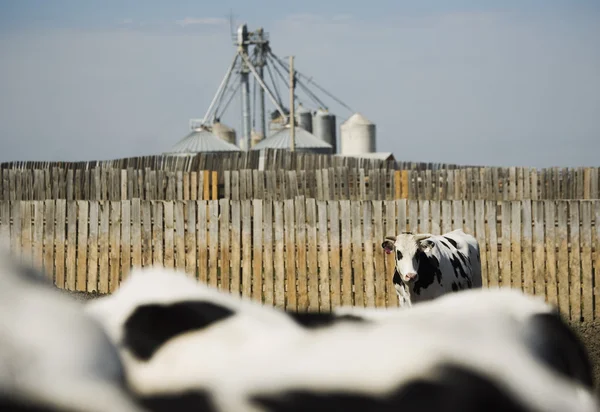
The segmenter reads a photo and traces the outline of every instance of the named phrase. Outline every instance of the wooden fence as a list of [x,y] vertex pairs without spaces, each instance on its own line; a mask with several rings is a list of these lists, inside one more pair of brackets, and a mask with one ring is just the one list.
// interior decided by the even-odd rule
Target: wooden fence
[[55,199],[78,200],[127,200],[137,198],[144,200],[206,200],[222,198],[237,200],[255,199],[280,200],[303,196],[320,200],[381,200],[404,199],[435,200],[487,200],[598,199],[600,191],[598,168],[558,169],[494,168],[414,171],[381,169],[356,169],[345,167],[311,170],[266,170],[246,169],[222,172],[208,171],[193,172],[144,169],[116,169],[110,168],[76,169],[53,168],[49,169],[0,169],[0,200],[38,200]]
[[211,171],[190,172],[157,170],[114,169],[108,168],[78,169],[50,168],[52,169],[0,169],[0,200],[39,200],[54,199],[77,200],[125,200],[137,198],[145,200],[213,200],[218,198],[219,185],[217,172]]
[[10,239],[13,250],[44,268],[58,286],[69,290],[110,292],[115,290],[132,267],[159,265],[178,268],[214,286],[292,310],[327,310],[337,305],[398,306],[391,279],[394,257],[383,254],[380,243],[384,236],[406,230],[442,233],[461,227],[480,241],[484,286],[508,286],[545,297],[573,321],[587,321],[600,317],[600,278],[600,201],[427,201],[401,200],[379,201],[323,201],[298,197],[282,201],[253,200],[169,201],[59,201],[0,201],[0,228]]

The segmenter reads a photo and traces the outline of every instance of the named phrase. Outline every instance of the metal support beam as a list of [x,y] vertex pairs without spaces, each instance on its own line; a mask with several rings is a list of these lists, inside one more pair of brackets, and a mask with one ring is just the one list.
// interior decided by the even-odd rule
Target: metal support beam
[[294,69],[294,56],[290,56],[289,59],[290,63],[289,64],[290,69],[289,73],[290,77],[290,114],[289,118],[290,132],[290,151],[295,151],[295,112],[294,105],[295,107],[294,90],[294,80],[295,76]]
[[230,65],[214,97],[205,115],[204,115],[202,123],[205,124],[209,120],[208,118],[212,111],[217,101],[219,100],[225,89],[237,62],[239,55],[240,54],[236,53],[231,64]]
[[241,53],[242,58],[260,85],[262,89],[266,92],[271,101],[278,111],[282,117],[282,118],[286,118],[286,114],[264,82],[259,76],[254,66],[250,60],[247,54]]

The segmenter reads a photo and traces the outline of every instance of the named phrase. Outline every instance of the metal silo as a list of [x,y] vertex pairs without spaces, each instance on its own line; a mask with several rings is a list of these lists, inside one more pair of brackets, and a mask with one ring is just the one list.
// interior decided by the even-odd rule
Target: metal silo
[[263,140],[264,140],[264,136],[258,132],[254,130],[252,130],[251,135],[251,148]]
[[313,132],[312,115],[311,111],[305,108],[300,104],[297,109],[297,113],[296,120],[298,126],[311,133]]
[[276,111],[275,111],[271,113],[271,119],[269,123],[269,129],[267,137],[272,135],[280,130],[285,126],[287,119],[281,117],[281,115]]
[[359,113],[355,113],[343,123],[340,126],[341,136],[340,134],[341,154],[344,155],[356,155],[376,152],[376,126],[365,117]]
[[319,109],[314,115],[312,121],[313,130],[313,134],[318,138],[326,142],[333,147],[333,153],[337,153],[336,134],[336,120],[334,115],[326,111]]
[[235,130],[229,127],[222,123],[218,122],[214,122],[212,126],[212,133],[227,142],[236,145],[236,134]]

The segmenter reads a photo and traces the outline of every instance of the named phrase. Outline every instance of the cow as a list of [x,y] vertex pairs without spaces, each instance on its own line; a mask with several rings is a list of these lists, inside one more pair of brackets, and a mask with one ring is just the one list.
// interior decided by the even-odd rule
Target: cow
[[504,288],[485,289],[481,288],[463,291],[459,294],[447,294],[431,301],[421,303],[410,311],[401,310],[396,308],[368,308],[345,306],[334,308],[327,317],[353,318],[366,322],[375,322],[401,328],[405,321],[418,322],[433,328],[444,328],[450,317],[454,323],[464,323],[463,329],[469,327],[477,331],[484,324],[492,324],[521,341],[533,357],[538,359],[557,372],[591,389],[595,386],[593,370],[586,348],[568,324],[564,321],[556,307],[548,303],[541,297],[528,295],[516,289]]
[[446,293],[482,287],[482,280],[479,245],[474,237],[458,229],[442,235],[404,232],[396,236],[387,236],[382,243],[382,247],[387,254],[394,253],[395,264],[394,269],[393,281],[401,307],[409,307],[417,303],[434,299]]
[[126,374],[116,347],[112,344],[100,324],[83,312],[81,303],[70,298],[54,287],[45,274],[26,262],[21,262],[4,247],[0,252],[0,410],[13,411],[42,411],[99,412],[109,411],[128,412],[144,411],[131,395],[126,384]]
[[[251,348],[274,346],[282,338],[292,340],[298,335],[336,323],[360,321],[351,316],[327,316],[287,312],[229,293],[199,282],[181,271],[158,267],[134,269],[116,291],[110,295],[87,302],[85,308],[87,313],[101,323],[115,346],[119,348],[121,356],[128,372],[128,383],[143,406],[153,412],[167,406],[179,411],[187,401],[195,404],[202,401],[192,396],[188,399],[182,391],[186,382],[196,385],[208,384],[219,371],[235,369],[237,364],[244,363],[237,357],[252,356]],[[190,371],[190,358],[195,365],[202,365]]]
[[[284,412],[344,408],[352,411],[425,410],[472,411],[481,409],[521,411],[597,410],[586,377],[577,380],[577,354],[561,353],[566,346],[552,346],[558,328],[550,322],[530,322],[535,315],[552,313],[544,302],[507,291],[472,290],[446,296],[414,307],[411,311],[367,309],[346,310],[339,308],[330,313],[287,313],[280,309],[259,304],[202,284],[182,273],[161,268],[134,271],[113,295],[87,303],[87,311],[100,320],[122,352],[132,390],[141,404],[149,411],[189,411]],[[525,326],[534,326],[532,334],[524,333]],[[554,361],[567,360],[561,365]]]

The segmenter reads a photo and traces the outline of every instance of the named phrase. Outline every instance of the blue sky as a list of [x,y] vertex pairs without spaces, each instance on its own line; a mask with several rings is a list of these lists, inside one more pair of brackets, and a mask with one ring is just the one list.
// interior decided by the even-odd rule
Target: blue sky
[[[521,0],[489,1],[312,1],[292,2],[264,1],[52,0],[0,0],[0,160],[89,160],[158,153],[165,151],[188,132],[188,119],[202,117],[235,51],[229,37],[228,13],[232,10],[238,23],[247,22],[251,29],[262,25],[270,34],[273,49],[279,56],[296,55],[296,67],[377,124],[377,150],[394,152],[398,159],[439,162],[500,165],[551,166],[598,165],[597,155],[600,145],[600,1]],[[240,126],[239,102],[235,100],[222,121],[236,128]],[[340,123],[351,114],[323,96]]]

